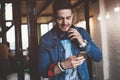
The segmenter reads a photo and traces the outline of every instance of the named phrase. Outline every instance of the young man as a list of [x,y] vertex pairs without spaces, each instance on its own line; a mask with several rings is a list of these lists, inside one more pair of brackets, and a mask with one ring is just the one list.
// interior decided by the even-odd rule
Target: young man
[[83,52],[87,52],[83,54],[90,56],[89,57],[95,61],[99,62],[102,58],[102,54],[98,47],[95,45],[87,32],[87,31],[82,28],[75,27],[72,23],[73,17],[72,7],[70,1],[68,0],[55,0],[55,2],[53,4],[53,9],[54,19],[56,23],[52,30],[51,30],[43,36],[41,37],[40,44],[39,61],[39,65],[40,75],[43,77],[48,78],[51,80],[89,80],[89,76],[85,56],[81,53]]

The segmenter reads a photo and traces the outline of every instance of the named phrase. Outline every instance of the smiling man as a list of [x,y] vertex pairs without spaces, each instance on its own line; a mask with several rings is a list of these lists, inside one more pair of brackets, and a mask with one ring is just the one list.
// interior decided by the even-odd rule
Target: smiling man
[[57,11],[57,15],[55,19],[55,20],[57,24],[57,25],[61,30],[61,31],[65,32],[63,31],[68,31],[70,28],[72,24],[73,14],[71,10],[69,9],[65,9]]
[[[49,80],[89,80],[89,76],[88,72],[86,59],[85,55],[89,56],[92,60],[99,62],[102,58],[102,54],[100,50],[95,44],[92,40],[87,31],[82,28],[75,27],[73,24],[73,13],[72,6],[70,2],[70,0],[55,0],[55,2],[53,4],[53,16],[56,23],[52,30],[51,30],[47,33],[41,37],[40,42],[39,61],[39,65],[40,75],[45,78],[49,78]],[[81,53],[86,52],[83,54]]]

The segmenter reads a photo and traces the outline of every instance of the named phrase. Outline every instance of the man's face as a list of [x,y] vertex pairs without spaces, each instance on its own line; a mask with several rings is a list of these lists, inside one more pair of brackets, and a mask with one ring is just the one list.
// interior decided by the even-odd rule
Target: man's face
[[61,9],[63,10],[58,10],[57,13],[57,17],[55,19],[56,23],[63,32],[68,31],[72,24],[73,17],[73,13],[72,13],[71,9]]

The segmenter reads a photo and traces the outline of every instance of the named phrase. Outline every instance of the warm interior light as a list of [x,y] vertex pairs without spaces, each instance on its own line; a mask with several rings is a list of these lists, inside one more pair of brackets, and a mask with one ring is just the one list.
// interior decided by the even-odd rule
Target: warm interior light
[[96,18],[99,20],[101,20],[101,17],[99,16]]
[[120,10],[120,8],[117,3],[115,7],[114,6],[114,11],[117,12],[119,12]]
[[107,12],[105,17],[108,19],[110,18],[110,16],[109,12]]

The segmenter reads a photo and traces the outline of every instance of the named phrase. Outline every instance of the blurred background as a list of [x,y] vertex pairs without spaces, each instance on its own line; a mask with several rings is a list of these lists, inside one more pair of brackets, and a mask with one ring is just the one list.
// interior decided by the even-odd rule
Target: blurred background
[[[52,17],[52,8],[51,6],[54,0],[0,0],[0,43],[4,43],[8,42],[9,44],[8,48],[9,52],[8,57],[8,69],[6,70],[7,74],[7,79],[10,80],[48,80],[43,78],[39,75],[38,66],[38,47],[40,39],[40,37],[50,30],[53,26],[55,24]],[[74,18],[73,22],[75,26],[82,27],[86,29],[89,33],[91,36],[93,40],[102,51],[103,54],[103,58],[101,62],[97,63],[90,60],[88,62],[88,67],[90,72],[90,76],[91,80],[120,80],[120,75],[119,77],[120,71],[120,23],[120,0],[71,0],[72,6],[73,4],[74,14]],[[1,49],[0,49],[1,52],[3,50]]]

